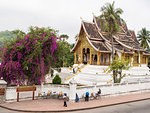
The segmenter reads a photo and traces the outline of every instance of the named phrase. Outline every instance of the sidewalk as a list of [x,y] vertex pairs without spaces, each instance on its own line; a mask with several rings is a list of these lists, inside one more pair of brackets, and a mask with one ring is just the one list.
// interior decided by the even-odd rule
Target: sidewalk
[[46,111],[53,112],[59,112],[72,111],[79,110],[90,109],[94,108],[107,106],[119,104],[124,103],[137,101],[141,100],[150,99],[150,92],[145,92],[147,93],[142,93],[134,94],[119,96],[103,98],[100,100],[91,100],[88,102],[86,102],[82,101],[77,103],[71,102],[67,102],[68,106],[69,107],[63,107],[63,100],[51,99],[46,99],[32,100],[28,100],[17,102],[15,102],[0,104],[0,107],[6,108],[10,110],[20,111],[33,112],[31,111],[36,112]]

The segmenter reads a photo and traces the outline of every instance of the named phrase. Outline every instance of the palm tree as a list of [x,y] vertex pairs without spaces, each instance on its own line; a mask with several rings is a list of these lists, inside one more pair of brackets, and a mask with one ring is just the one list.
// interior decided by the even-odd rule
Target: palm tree
[[[100,15],[100,18],[103,18],[105,22],[105,29],[109,36],[110,38],[111,36],[112,51],[112,63],[114,63],[114,48],[113,39],[113,35],[115,35],[119,30],[119,24],[121,21],[120,15],[123,13],[123,10],[119,8],[115,8],[114,5],[115,1],[114,3],[114,0],[112,4],[108,3],[103,6],[100,11],[102,12],[102,15]],[[117,81],[117,71],[115,70],[113,70],[113,78],[115,84]]]
[[104,18],[105,22],[105,29],[108,34],[111,38],[112,44],[112,63],[114,59],[114,50],[113,39],[113,35],[115,35],[119,30],[119,24],[121,20],[120,16],[123,12],[123,10],[119,8],[116,8],[115,10],[114,3],[115,3],[114,0],[112,4],[108,3],[103,6],[100,11],[102,12],[102,15],[100,15],[100,18]]
[[147,43],[150,43],[150,31],[147,31],[146,28],[141,28],[143,29],[139,31],[138,34],[138,41],[140,42],[140,46],[144,48],[149,48],[149,44]]

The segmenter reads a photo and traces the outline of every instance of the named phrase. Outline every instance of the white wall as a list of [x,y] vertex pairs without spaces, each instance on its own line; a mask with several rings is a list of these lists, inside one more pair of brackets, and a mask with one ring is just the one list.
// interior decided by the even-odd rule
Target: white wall
[[[35,92],[35,97],[37,97],[39,92],[43,92],[42,93],[44,92],[47,93],[49,91],[59,93],[60,92],[67,93],[69,96],[69,86],[65,85],[53,85],[49,84],[47,85],[43,85],[41,88],[41,85],[36,85],[36,89],[37,88]],[[6,92],[6,101],[17,100],[17,95],[16,88],[18,87],[14,86],[16,87],[7,87]],[[31,91],[32,92],[28,91],[30,92],[20,92],[19,95],[19,99],[30,98],[32,98],[33,92]]]
[[[102,94],[102,96],[114,96],[118,95],[127,94],[133,93],[150,91],[150,81],[146,81],[144,82],[137,82],[117,84],[98,85],[88,86],[77,86],[74,92],[78,94],[79,98],[82,98],[84,94],[88,91],[90,94],[93,93],[97,93],[97,92],[100,87]],[[49,91],[58,93],[60,92],[67,93],[68,97],[71,90],[71,86],[63,85],[53,85],[47,84],[49,85],[44,85],[41,87],[40,85],[36,85],[37,89],[35,93],[35,96],[38,96],[38,91],[47,93]],[[17,101],[17,97],[16,88],[18,87],[7,87],[6,92],[6,101],[10,101],[11,100],[13,101]],[[32,98],[32,92],[20,92],[20,99]],[[74,97],[69,97],[72,98],[76,98]]]

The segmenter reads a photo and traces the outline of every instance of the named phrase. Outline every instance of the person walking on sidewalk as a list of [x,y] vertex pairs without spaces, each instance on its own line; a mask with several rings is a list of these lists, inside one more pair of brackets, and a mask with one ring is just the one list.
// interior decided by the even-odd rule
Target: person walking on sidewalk
[[98,99],[101,99],[101,90],[100,87],[97,93]]
[[85,97],[85,101],[89,101],[89,92],[86,92]]
[[63,97],[64,101],[64,107],[67,107],[67,101],[66,103],[67,99],[67,94],[65,92]]

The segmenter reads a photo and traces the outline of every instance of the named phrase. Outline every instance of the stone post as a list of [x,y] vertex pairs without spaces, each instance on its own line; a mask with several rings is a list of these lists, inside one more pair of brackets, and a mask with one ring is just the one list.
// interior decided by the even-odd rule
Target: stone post
[[76,91],[77,83],[73,78],[69,83],[70,89],[69,96],[69,100],[74,102],[76,97]]
[[97,87],[97,83],[95,82],[94,81],[93,86],[94,86],[93,91],[95,94],[98,90]]
[[0,103],[4,103],[6,100],[6,86],[7,82],[3,80],[0,80]]

